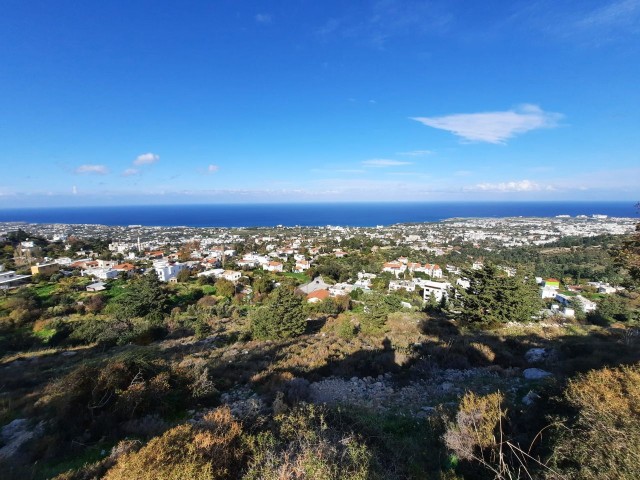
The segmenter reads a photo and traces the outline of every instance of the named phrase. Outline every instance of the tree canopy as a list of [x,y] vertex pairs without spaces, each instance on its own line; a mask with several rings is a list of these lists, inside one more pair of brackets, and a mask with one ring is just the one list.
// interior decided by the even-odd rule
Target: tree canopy
[[150,315],[159,315],[163,314],[167,306],[167,297],[157,276],[154,270],[149,273],[138,277],[133,280],[125,292],[121,296],[117,298],[117,302],[111,305],[110,309],[115,318],[119,320],[127,320],[133,318],[144,317]]
[[282,287],[275,290],[265,304],[252,312],[251,317],[251,330],[254,338],[261,339],[281,339],[294,337],[304,333],[306,326],[306,318],[301,297],[295,295],[292,290]]
[[512,321],[519,322],[530,321],[540,307],[540,299],[537,287],[531,279],[527,279],[521,275],[509,276],[492,264],[487,264],[481,270],[465,270],[464,274],[470,283],[469,289],[457,289],[461,306],[459,316],[463,321],[474,324],[491,325],[504,323]]

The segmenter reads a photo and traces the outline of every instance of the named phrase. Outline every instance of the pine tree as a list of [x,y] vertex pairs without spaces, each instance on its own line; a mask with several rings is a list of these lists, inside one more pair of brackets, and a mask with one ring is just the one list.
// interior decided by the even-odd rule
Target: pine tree
[[512,321],[519,322],[529,321],[539,308],[540,302],[537,288],[530,278],[519,275],[511,277],[493,265],[487,263],[481,270],[466,270],[465,275],[471,284],[468,289],[458,289],[457,293],[461,304],[459,319],[472,324],[491,325],[500,324]]
[[306,318],[301,297],[295,295],[292,290],[282,287],[275,290],[265,304],[252,312],[251,317],[251,327],[252,335],[257,339],[282,339],[294,337],[304,333],[306,326]]
[[111,309],[115,318],[119,320],[128,320],[139,317],[152,316],[156,317],[162,315],[166,309],[167,305],[167,297],[164,291],[155,271],[136,277],[130,284],[126,292],[119,297]]

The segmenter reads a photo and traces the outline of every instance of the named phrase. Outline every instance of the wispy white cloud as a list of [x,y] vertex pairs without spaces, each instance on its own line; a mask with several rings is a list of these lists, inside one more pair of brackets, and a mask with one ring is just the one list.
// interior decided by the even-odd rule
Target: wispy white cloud
[[255,21],[258,23],[264,24],[268,24],[272,22],[273,18],[274,17],[270,14],[266,13],[260,13],[255,15]]
[[135,160],[133,161],[133,165],[139,166],[144,165],[153,164],[159,161],[160,158],[159,155],[152,153],[148,153],[142,154],[137,156]]
[[95,174],[104,175],[109,173],[108,169],[105,165],[85,164],[81,165],[75,169],[75,173],[80,174]]
[[622,26],[634,26],[637,32],[638,26],[636,22],[640,13],[640,0],[616,0],[611,2],[606,3],[602,6],[588,13],[584,16],[576,21],[575,25],[580,28],[587,29],[618,28]]
[[404,156],[416,157],[427,156],[433,154],[434,152],[430,150],[412,150],[414,151],[401,152],[397,153],[397,155]]
[[466,140],[474,142],[484,142],[496,144],[506,143],[507,140],[519,134],[538,129],[556,127],[563,116],[562,114],[543,111],[538,105],[525,104],[511,110],[503,111],[448,115],[439,117],[413,117],[412,119],[430,127],[447,131]]
[[122,176],[126,176],[125,177],[136,175],[140,173],[140,170],[135,168],[128,168],[123,171]]
[[210,164],[209,166],[208,164],[207,171],[210,175],[219,171],[219,167],[218,165]]
[[573,42],[586,47],[598,47],[614,43],[624,43],[626,47],[634,47],[629,38],[640,34],[640,0],[602,0],[590,2],[558,2],[554,0],[529,0],[521,2],[515,13],[510,17],[508,23],[520,29],[533,29],[539,37]]
[[554,187],[550,185],[544,185],[525,179],[526,180],[492,183],[481,183],[463,188],[464,191],[489,192],[524,192],[547,191],[555,191]]
[[372,159],[370,160],[366,160],[361,162],[363,166],[370,167],[374,167],[379,168],[399,166],[407,165],[411,165],[412,162],[401,161],[389,159]]
[[73,195],[77,195],[78,192],[77,187],[78,186],[74,185],[72,187],[72,193]]
[[328,20],[316,33],[325,41],[330,41],[336,38],[345,38],[354,40],[359,43],[378,48],[384,48],[388,41],[399,37],[433,35],[441,35],[451,29],[454,17],[450,11],[447,2],[438,2],[419,0],[377,0],[368,3],[365,11],[359,10],[354,14]]

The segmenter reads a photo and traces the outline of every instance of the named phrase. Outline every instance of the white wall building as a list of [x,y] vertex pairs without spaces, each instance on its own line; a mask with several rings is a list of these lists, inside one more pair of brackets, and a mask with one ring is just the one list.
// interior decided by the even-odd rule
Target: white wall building
[[176,279],[178,274],[183,270],[187,268],[187,265],[182,263],[177,262],[172,264],[167,261],[162,260],[154,262],[153,267],[157,274],[160,281],[164,282],[168,282]]
[[425,302],[429,301],[432,292],[437,302],[439,302],[443,297],[448,298],[451,285],[449,282],[437,282],[426,280],[422,280],[419,284],[420,287],[424,289],[423,298]]

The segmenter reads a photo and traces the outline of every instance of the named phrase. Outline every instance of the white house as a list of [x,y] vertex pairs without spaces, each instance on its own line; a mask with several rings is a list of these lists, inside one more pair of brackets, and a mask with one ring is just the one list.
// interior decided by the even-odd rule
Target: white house
[[388,289],[390,293],[397,290],[404,289],[410,292],[415,290],[416,284],[414,281],[408,280],[390,280]]
[[437,301],[441,301],[443,297],[447,298],[449,294],[449,290],[451,289],[451,284],[448,282],[437,282],[426,280],[422,280],[419,285],[424,289],[423,298],[425,302],[429,301],[432,293]]
[[111,268],[89,268],[82,271],[82,276],[91,276],[98,279],[103,280],[113,279],[117,278],[120,272],[117,271]]
[[214,268],[216,269],[206,270],[197,274],[198,277],[208,277],[212,276],[216,278],[223,274],[225,270],[221,268]]
[[573,299],[574,298],[563,294],[556,293],[555,298],[556,301],[562,305],[562,306],[567,307],[571,306]]
[[283,264],[280,262],[275,261],[271,261],[264,265],[263,264],[263,269],[272,272],[282,272],[283,270]]
[[294,268],[294,272],[300,273],[305,271],[309,269],[311,266],[311,262],[306,260],[298,260]]
[[348,295],[354,288],[354,286],[350,284],[346,283],[338,283],[329,287],[329,292],[332,297]]
[[31,275],[20,275],[15,273],[15,271],[4,271],[4,267],[0,266],[0,289],[7,289],[31,277]]
[[177,262],[172,264],[167,261],[162,260],[154,262],[153,268],[157,274],[160,281],[164,282],[168,282],[176,279],[178,274],[184,269],[188,268],[186,264],[181,263]]
[[541,299],[551,298],[555,298],[557,293],[557,288],[553,287],[545,286],[540,289]]
[[443,274],[442,270],[440,266],[436,264],[425,264],[424,268],[424,272],[431,276],[433,278],[442,278]]
[[[574,300],[578,302],[582,307],[583,312],[586,313],[592,312],[596,310],[598,305],[594,302],[586,298],[581,295],[577,295]],[[576,306],[574,302],[574,307]]]
[[235,283],[241,278],[242,274],[242,273],[238,271],[226,270],[220,275],[221,277],[222,278],[232,282]]

